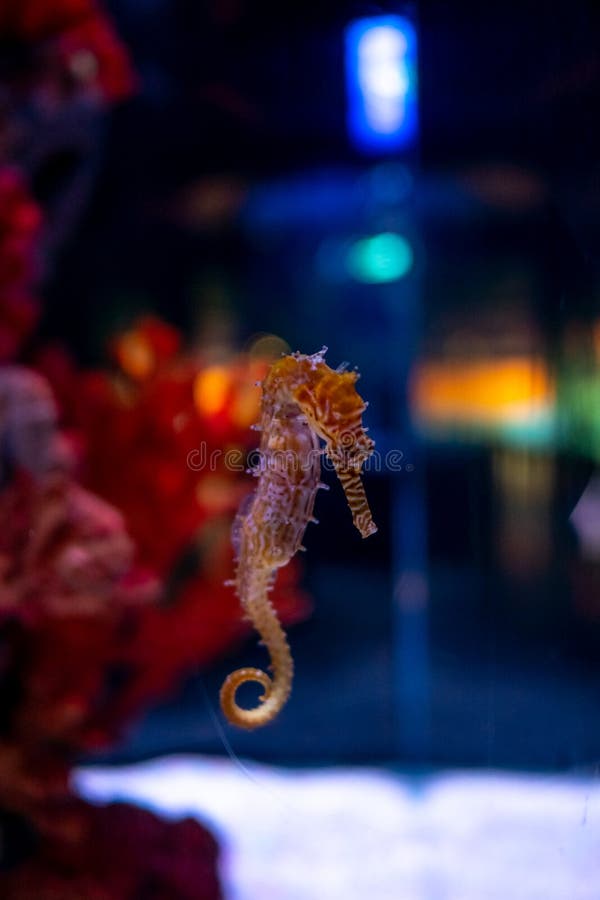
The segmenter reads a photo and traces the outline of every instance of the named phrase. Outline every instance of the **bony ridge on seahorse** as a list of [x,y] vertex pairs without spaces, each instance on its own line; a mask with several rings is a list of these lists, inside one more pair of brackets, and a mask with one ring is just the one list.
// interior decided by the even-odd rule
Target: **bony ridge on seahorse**
[[[324,452],[331,461],[344,490],[357,529],[364,538],[376,532],[360,476],[363,464],[373,451],[374,445],[362,425],[362,415],[367,405],[354,388],[359,375],[355,371],[333,370],[324,361],[327,347],[310,356],[297,353],[285,356],[271,366],[263,382],[260,423],[255,428],[261,432],[259,464],[253,472],[258,479],[256,489],[242,504],[233,525],[232,538],[236,556],[235,587],[243,609],[254,625],[270,655],[273,678],[258,668],[242,668],[229,675],[221,688],[220,699],[223,712],[231,724],[250,729],[268,724],[277,716],[290,694],[293,674],[293,662],[286,637],[269,598],[277,569],[287,564],[299,549],[308,523],[314,521],[313,510],[318,489],[327,486],[320,483],[321,456]],[[258,682],[264,690],[257,707],[250,709],[241,708],[235,701],[238,686],[249,681]],[[319,439],[326,443],[323,451]]]

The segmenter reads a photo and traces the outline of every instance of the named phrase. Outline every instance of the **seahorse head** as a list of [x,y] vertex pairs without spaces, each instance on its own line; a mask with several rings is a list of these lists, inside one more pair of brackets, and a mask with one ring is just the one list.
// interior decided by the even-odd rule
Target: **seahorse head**
[[326,443],[327,454],[334,460],[339,459],[340,463],[360,469],[363,463],[373,453],[374,443],[367,434],[362,424],[362,415],[367,405],[357,391],[355,386],[359,376],[355,371],[337,371],[330,368],[317,353],[317,361],[314,356],[297,359],[300,376],[293,391],[293,397],[313,428]]
[[284,357],[273,366],[268,376],[269,387],[276,392],[279,388],[285,389],[306,418],[311,429],[325,441],[326,454],[331,460],[344,489],[357,527],[363,536],[373,533],[376,529],[372,520],[360,478],[361,467],[373,452],[374,443],[362,425],[362,415],[367,405],[354,387],[359,377],[355,371],[332,370],[324,360],[325,348],[319,352],[312,355],[295,354]]

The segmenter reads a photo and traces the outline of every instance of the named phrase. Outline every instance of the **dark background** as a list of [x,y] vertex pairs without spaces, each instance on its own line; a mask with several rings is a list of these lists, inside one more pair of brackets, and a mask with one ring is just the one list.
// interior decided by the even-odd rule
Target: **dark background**
[[[580,592],[596,594],[596,560],[584,560],[570,515],[596,466],[594,453],[568,445],[508,446],[483,432],[467,442],[454,434],[438,440],[417,433],[408,408],[407,386],[415,364],[467,329],[492,356],[506,345],[542,354],[556,372],[563,366],[565,338],[574,322],[591,327],[598,313],[600,11],[593,2],[564,5],[422,4],[407,8],[418,24],[420,143],[382,175],[392,183],[403,170],[411,182],[406,195],[381,207],[343,205],[360,179],[370,179],[379,162],[352,149],[345,130],[343,28],[356,17],[406,9],[395,4],[224,2],[112,0],[110,8],[142,79],[140,94],[97,124],[93,146],[70,145],[37,175],[36,191],[47,198],[85,169],[71,233],[54,256],[43,335],[65,339],[83,364],[101,364],[108,334],[150,309],[183,328],[191,345],[207,334],[215,317],[239,347],[256,331],[274,332],[306,353],[328,343],[334,359],[359,363],[378,447],[401,447],[412,469],[366,477],[380,533],[364,545],[355,539],[339,491],[319,498],[321,526],[309,532],[305,579],[315,598],[315,615],[290,635],[298,673],[293,698],[277,723],[257,734],[226,733],[236,753],[294,763],[394,760],[411,763],[559,768],[592,765],[600,753],[600,616],[581,612]],[[262,663],[261,651],[251,643],[236,657],[184,685],[181,694],[148,715],[111,759],[131,759],[171,750],[225,751],[214,711],[221,679],[237,664]],[[416,268],[399,286],[331,285],[311,267],[317,245],[351,226],[353,232],[401,228],[414,239]],[[544,531],[543,565],[515,566],[501,548],[507,520],[520,548]],[[525,461],[532,485],[543,470],[544,499],[512,475]]]

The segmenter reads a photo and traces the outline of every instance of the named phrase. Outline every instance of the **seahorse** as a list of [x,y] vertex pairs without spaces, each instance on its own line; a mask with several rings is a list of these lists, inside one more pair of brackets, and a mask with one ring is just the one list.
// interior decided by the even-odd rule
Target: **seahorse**
[[[325,362],[326,346],[312,356],[296,353],[283,356],[270,367],[262,384],[260,423],[253,427],[261,433],[258,464],[252,471],[258,479],[256,489],[242,504],[233,525],[232,538],[236,559],[234,586],[244,611],[258,632],[270,655],[272,676],[257,668],[241,668],[230,674],[221,687],[220,698],[222,711],[231,724],[249,729],[266,725],[277,716],[290,695],[294,666],[288,642],[269,598],[278,568],[285,566],[302,546],[303,535],[308,524],[315,521],[313,513],[317,490],[328,487],[320,482],[322,453],[330,459],[343,488],[357,529],[364,539],[376,531],[360,475],[363,464],[373,452],[374,443],[362,426],[362,414],[367,406],[354,387],[360,375],[355,371],[345,371],[346,363],[334,371]],[[260,683],[264,691],[256,707],[247,710],[235,701],[238,687],[248,681]]]

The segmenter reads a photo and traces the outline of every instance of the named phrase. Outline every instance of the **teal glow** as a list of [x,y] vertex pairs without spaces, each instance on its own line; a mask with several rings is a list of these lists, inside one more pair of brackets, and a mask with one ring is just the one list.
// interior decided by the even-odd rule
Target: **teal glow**
[[346,259],[347,272],[356,280],[365,283],[384,283],[398,280],[408,274],[412,267],[414,258],[413,251],[407,240],[398,234],[387,232],[367,238],[363,238],[355,243],[349,248]]

